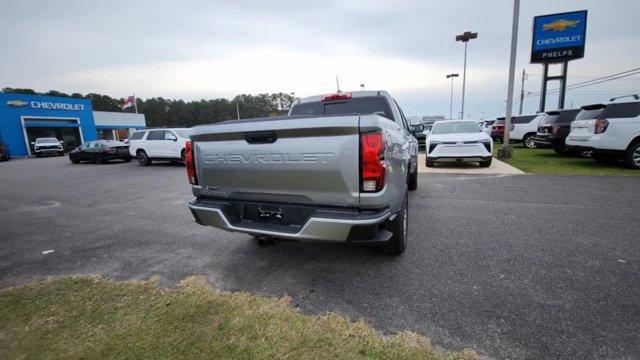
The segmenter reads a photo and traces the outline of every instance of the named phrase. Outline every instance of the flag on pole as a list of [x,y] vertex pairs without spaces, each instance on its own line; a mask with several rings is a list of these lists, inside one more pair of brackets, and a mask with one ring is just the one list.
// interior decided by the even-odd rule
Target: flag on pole
[[136,106],[135,96],[128,96],[130,97],[125,98],[122,108],[123,110],[132,106]]

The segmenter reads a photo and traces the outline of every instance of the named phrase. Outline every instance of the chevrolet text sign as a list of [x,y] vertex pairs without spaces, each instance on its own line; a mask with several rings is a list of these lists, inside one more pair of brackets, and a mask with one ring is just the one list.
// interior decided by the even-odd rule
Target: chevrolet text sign
[[60,110],[83,111],[84,109],[84,104],[57,103],[59,102],[34,101],[31,101],[30,104],[31,108],[38,109]]
[[533,23],[533,37],[531,57],[531,63],[545,63],[564,62],[570,60],[581,58],[584,56],[585,39],[587,18],[587,10],[582,11],[536,16]]

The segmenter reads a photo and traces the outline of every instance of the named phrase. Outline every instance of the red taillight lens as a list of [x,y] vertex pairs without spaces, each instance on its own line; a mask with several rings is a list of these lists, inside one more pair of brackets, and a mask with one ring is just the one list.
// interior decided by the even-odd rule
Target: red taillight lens
[[604,119],[597,119],[595,123],[595,134],[601,134],[605,132],[609,124],[608,120]]
[[376,192],[381,190],[384,186],[385,167],[384,166],[384,141],[381,132],[375,132],[373,133],[366,133],[361,135],[361,191],[366,192]]
[[195,167],[195,159],[192,140],[188,140],[185,145],[185,160],[187,171],[188,179],[191,185],[198,185]]
[[321,100],[324,102],[325,101],[342,100],[347,99],[351,99],[352,95],[351,91],[346,93],[337,93],[324,95]]
[[559,132],[560,127],[561,126],[557,124],[553,124],[551,128],[551,133],[556,134]]

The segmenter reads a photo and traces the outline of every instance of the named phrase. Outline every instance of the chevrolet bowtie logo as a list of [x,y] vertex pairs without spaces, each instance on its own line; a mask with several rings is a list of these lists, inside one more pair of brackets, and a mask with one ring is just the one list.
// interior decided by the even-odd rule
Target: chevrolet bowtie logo
[[543,29],[544,31],[549,30],[556,32],[564,31],[568,28],[571,28],[576,27],[580,20],[573,20],[559,19],[550,23],[544,24],[543,25]]
[[19,100],[11,100],[6,103],[7,106],[18,107],[23,107],[28,105],[28,102],[23,101]]

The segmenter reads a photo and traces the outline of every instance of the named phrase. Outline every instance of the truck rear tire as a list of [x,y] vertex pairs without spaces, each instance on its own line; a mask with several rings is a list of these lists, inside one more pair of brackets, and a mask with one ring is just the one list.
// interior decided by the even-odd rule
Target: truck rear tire
[[427,159],[425,164],[427,168],[428,167],[434,167],[434,162]]
[[416,165],[416,169],[413,172],[409,174],[408,185],[408,189],[409,191],[413,191],[417,189],[418,177],[418,170]]
[[387,230],[393,234],[391,239],[379,247],[380,252],[386,255],[393,255],[395,256],[400,255],[405,251],[408,231],[408,194],[405,194],[402,209],[398,212],[393,220],[387,222]]

